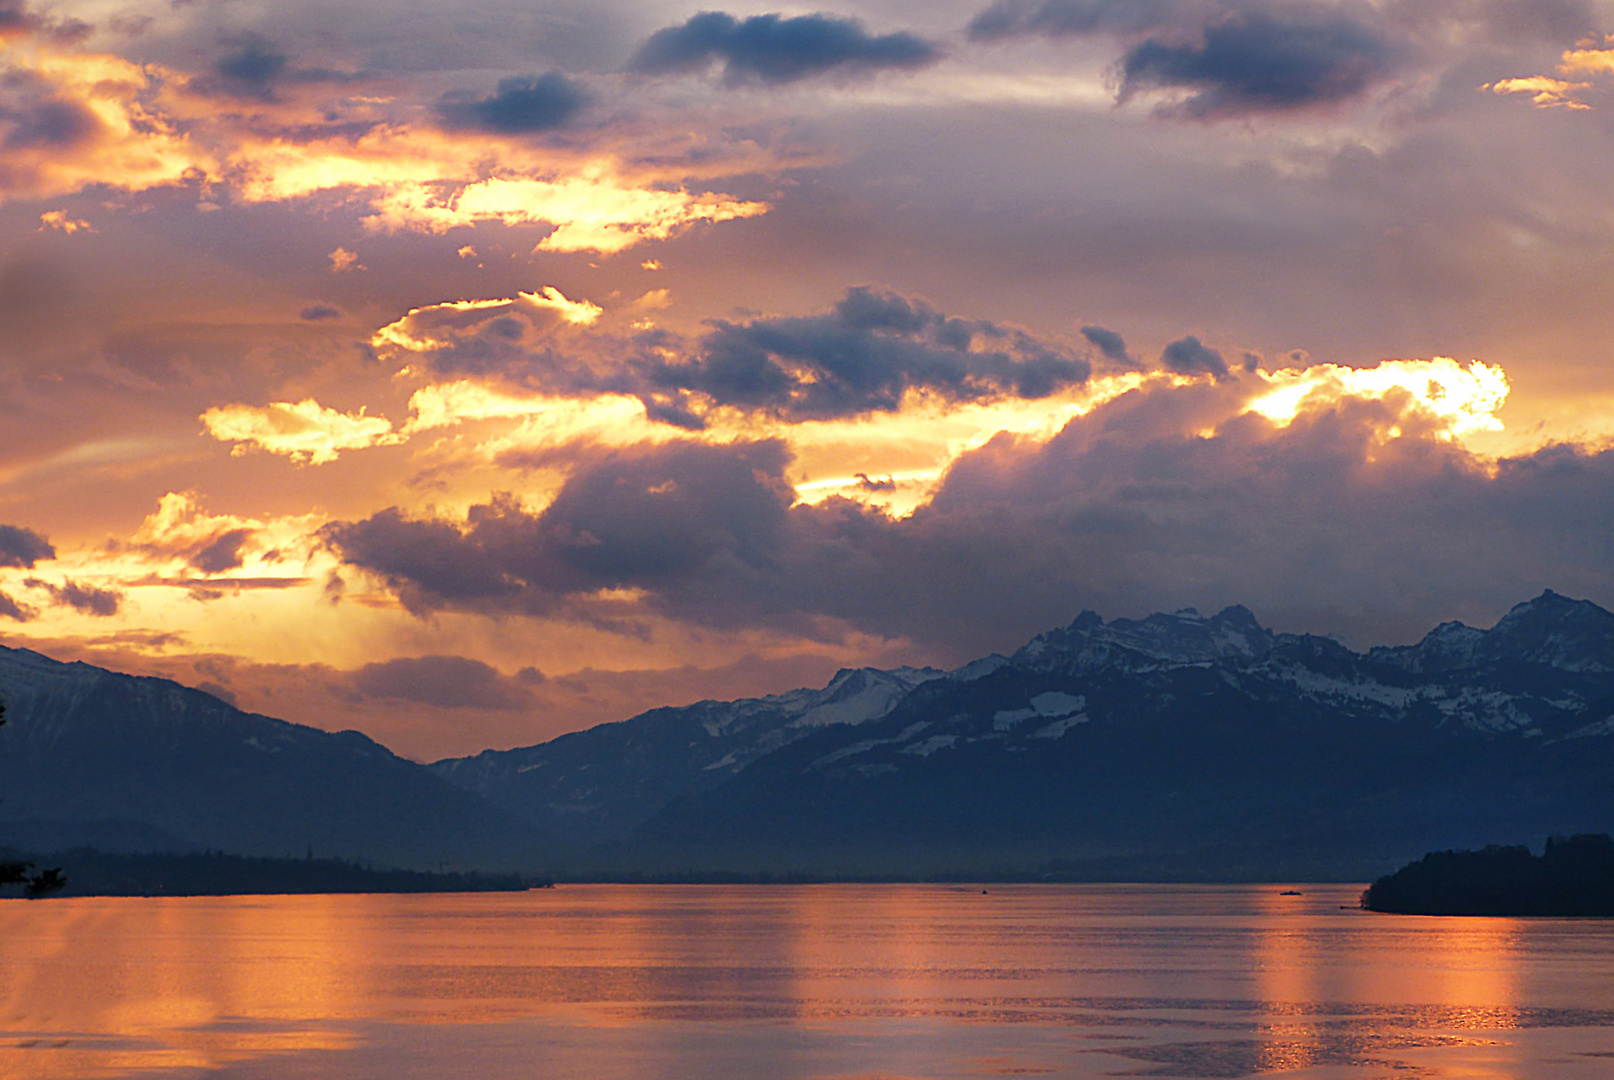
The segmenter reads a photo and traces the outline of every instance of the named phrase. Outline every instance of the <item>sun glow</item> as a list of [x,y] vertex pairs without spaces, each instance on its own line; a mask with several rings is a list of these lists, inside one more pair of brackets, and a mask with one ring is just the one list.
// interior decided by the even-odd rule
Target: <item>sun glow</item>
[[1304,410],[1325,406],[1346,398],[1384,399],[1393,395],[1406,395],[1415,410],[1440,422],[1439,436],[1453,440],[1477,433],[1502,431],[1503,424],[1494,414],[1506,400],[1510,386],[1502,369],[1476,360],[1464,365],[1451,358],[1439,357],[1429,360],[1388,360],[1372,368],[1354,368],[1331,365],[1318,365],[1303,369],[1258,374],[1270,389],[1251,403],[1247,411],[1257,413],[1280,425],[1288,425]]

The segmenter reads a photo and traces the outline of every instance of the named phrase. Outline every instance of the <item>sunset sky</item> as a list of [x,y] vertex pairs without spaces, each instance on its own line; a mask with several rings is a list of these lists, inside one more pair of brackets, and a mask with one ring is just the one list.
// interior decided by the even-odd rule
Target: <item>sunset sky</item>
[[964,663],[1094,609],[1107,617],[1243,603],[1275,629],[1335,634],[1352,647],[1407,641],[1447,618],[1483,625],[1544,588],[1614,604],[1614,3],[1568,0],[888,0],[812,5],[386,0],[0,0],[0,643],[208,688],[247,709],[331,729],[356,728],[417,759],[520,745],[659,705],[820,685],[840,666]]

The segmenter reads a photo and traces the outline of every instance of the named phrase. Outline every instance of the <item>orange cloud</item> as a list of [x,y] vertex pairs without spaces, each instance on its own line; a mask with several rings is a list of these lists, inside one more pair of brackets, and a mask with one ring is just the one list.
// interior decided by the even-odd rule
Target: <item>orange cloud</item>
[[211,408],[200,417],[209,434],[218,440],[237,443],[232,453],[239,455],[254,446],[265,451],[287,456],[299,464],[322,464],[336,460],[341,451],[397,444],[405,438],[393,432],[391,422],[382,417],[366,415],[362,407],[358,414],[348,414],[324,407],[311,398],[297,403],[274,403],[260,407],[237,404]]
[[1561,107],[1577,110],[1586,110],[1592,108],[1575,96],[1594,87],[1590,81],[1570,81],[1577,77],[1614,74],[1614,34],[1610,34],[1601,42],[1591,40],[1563,53],[1556,72],[1564,78],[1554,78],[1546,75],[1504,79],[1481,87],[1502,94],[1529,93],[1533,104],[1540,108]]
[[0,132],[7,149],[0,167],[0,197],[42,198],[70,194],[94,183],[133,191],[180,183],[189,177],[217,171],[213,157],[194,143],[157,102],[165,84],[162,69],[135,64],[111,55],[59,50],[46,40],[22,39],[0,52]]
[[[135,191],[190,181],[229,187],[244,202],[287,202],[330,193],[369,207],[369,228],[439,232],[483,222],[550,225],[553,231],[537,245],[545,251],[613,253],[645,241],[664,239],[692,225],[756,216],[771,209],[764,203],[689,190],[690,181],[722,174],[759,171],[756,148],[742,144],[725,169],[724,154],[704,153],[662,154],[667,135],[654,130],[604,132],[595,141],[618,148],[546,147],[488,132],[444,130],[425,119],[426,105],[384,97],[311,98],[329,89],[304,85],[292,96],[226,102],[187,90],[195,81],[182,72],[25,36],[0,51],[0,132],[8,151],[0,166],[0,196],[40,198],[69,194],[97,184]],[[666,165],[626,167],[628,160],[659,160]],[[320,138],[320,126],[343,128]],[[369,126],[357,138],[351,124]],[[332,115],[351,123],[333,126]]]

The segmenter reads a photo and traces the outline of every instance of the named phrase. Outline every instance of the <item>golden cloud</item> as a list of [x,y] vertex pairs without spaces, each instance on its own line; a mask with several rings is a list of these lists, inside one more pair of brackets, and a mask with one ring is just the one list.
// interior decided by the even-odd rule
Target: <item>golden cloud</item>
[[472,337],[492,320],[513,316],[525,323],[521,337],[526,340],[529,329],[533,339],[545,337],[561,326],[585,326],[595,323],[603,309],[588,301],[572,301],[554,287],[545,287],[537,293],[520,293],[514,298],[452,301],[413,309],[401,318],[379,329],[372,335],[371,344],[381,355],[392,357],[414,353],[431,353],[452,349]]
[[[0,48],[0,130],[8,149],[0,168],[0,196],[41,198],[74,193],[94,184],[135,191],[190,181],[229,187],[244,202],[286,202],[330,193],[367,207],[370,229],[438,232],[484,222],[553,227],[537,246],[544,251],[613,253],[644,241],[664,239],[692,225],[756,216],[768,212],[768,204],[688,189],[691,181],[724,174],[723,154],[686,152],[687,167],[659,150],[665,133],[620,131],[598,135],[596,141],[622,143],[616,150],[545,147],[487,132],[446,131],[422,118],[427,106],[388,98],[352,97],[312,100],[328,90],[306,84],[285,100],[221,101],[186,91],[194,81],[178,71],[24,37]],[[728,171],[747,174],[766,166],[744,145]],[[370,128],[354,138],[348,125],[331,125],[332,115]],[[626,168],[623,161],[652,159],[672,164]],[[322,125],[344,129],[325,137],[308,137]]]
[[1544,75],[1505,79],[1481,87],[1500,94],[1528,93],[1537,108],[1565,107],[1576,110],[1586,110],[1592,107],[1577,98],[1577,94],[1593,88],[1594,83],[1586,81],[1570,81],[1577,77],[1614,74],[1614,33],[1599,42],[1594,39],[1583,42],[1576,48],[1564,52],[1557,67],[1558,78]]
[[1495,414],[1508,397],[1509,385],[1502,368],[1475,361],[1464,365],[1451,358],[1439,357],[1427,360],[1393,360],[1365,369],[1318,364],[1304,369],[1259,374],[1265,389],[1247,408],[1285,426],[1303,411],[1332,405],[1346,398],[1383,400],[1393,395],[1404,395],[1409,409],[1433,422],[1433,435],[1452,441],[1475,433],[1501,431],[1503,426]]
[[494,177],[465,185],[400,184],[385,190],[375,198],[376,213],[366,220],[373,228],[390,230],[413,229],[438,233],[483,221],[497,221],[507,225],[539,223],[553,224],[555,230],[536,245],[538,250],[561,252],[594,251],[610,255],[645,240],[665,239],[683,228],[701,222],[719,222],[760,215],[770,208],[764,203],[744,202],[717,196],[636,187],[598,166],[581,175],[554,180]]
[[191,176],[216,171],[216,165],[156,103],[164,86],[161,69],[141,66],[111,55],[59,51],[42,41],[27,38],[0,51],[0,128],[7,150],[0,164],[0,196],[41,198],[70,194],[94,183],[135,191],[179,183]]
[[200,417],[209,434],[218,440],[237,443],[232,452],[239,455],[254,446],[271,453],[284,455],[301,464],[321,464],[336,460],[341,451],[401,443],[406,437],[393,431],[391,422],[382,417],[366,415],[364,408],[354,415],[321,406],[313,398],[296,403],[274,403],[260,407],[237,404],[211,408]]

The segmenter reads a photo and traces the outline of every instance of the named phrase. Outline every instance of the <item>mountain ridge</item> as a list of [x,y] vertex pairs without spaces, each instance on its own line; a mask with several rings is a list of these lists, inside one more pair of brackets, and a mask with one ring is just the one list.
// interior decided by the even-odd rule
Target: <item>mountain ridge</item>
[[1329,637],[1273,632],[1239,604],[1206,616],[1191,608],[1110,622],[1089,611],[1004,655],[992,654],[947,672],[932,668],[843,668],[825,685],[755,698],[668,706],[533,745],[416,765],[357,732],[329,733],[243,712],[199,690],[0,647],[0,691],[13,705],[0,772],[7,829],[65,838],[104,833],[127,845],[167,843],[264,855],[319,853],[402,866],[551,870],[570,876],[944,877],[977,873],[1072,878],[1363,877],[1426,850],[1614,829],[1614,613],[1549,591],[1514,607],[1487,630],[1444,622],[1414,644],[1355,651]]

